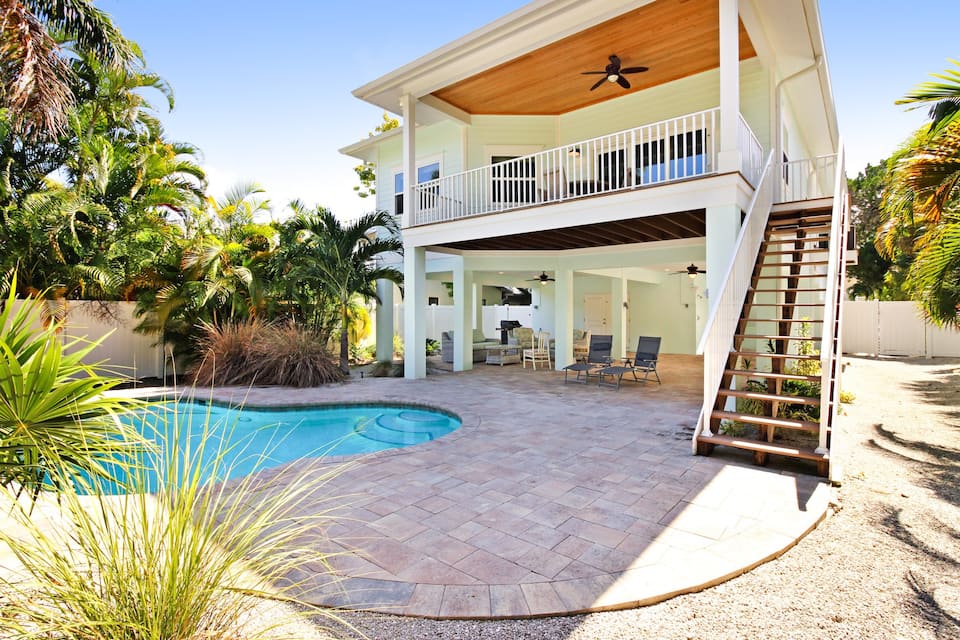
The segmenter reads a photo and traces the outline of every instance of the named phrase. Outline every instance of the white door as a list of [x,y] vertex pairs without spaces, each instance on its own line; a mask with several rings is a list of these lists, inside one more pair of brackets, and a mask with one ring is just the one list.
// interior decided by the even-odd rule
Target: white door
[[611,334],[611,319],[610,314],[611,298],[610,294],[589,294],[584,296],[584,328],[594,334],[607,335]]

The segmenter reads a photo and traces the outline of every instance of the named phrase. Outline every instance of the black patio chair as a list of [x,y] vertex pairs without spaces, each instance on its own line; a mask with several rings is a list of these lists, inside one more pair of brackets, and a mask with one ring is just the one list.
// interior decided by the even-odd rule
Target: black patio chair
[[[610,365],[599,370],[599,385],[613,387],[619,389],[624,375],[630,372],[635,382],[646,382],[650,373],[654,373],[657,383],[662,385],[657,369],[657,365],[661,341],[661,337],[651,337],[641,336],[638,340],[638,345],[633,359],[626,358],[621,365]],[[615,382],[604,380],[607,376],[615,378]],[[638,372],[643,372],[643,378],[638,377]]]
[[[613,340],[613,335],[593,334],[590,338],[587,356],[572,364],[564,367],[564,383],[570,381],[587,384],[591,375],[595,374],[601,369],[610,365]],[[569,379],[567,374],[573,370],[577,374],[575,379]]]

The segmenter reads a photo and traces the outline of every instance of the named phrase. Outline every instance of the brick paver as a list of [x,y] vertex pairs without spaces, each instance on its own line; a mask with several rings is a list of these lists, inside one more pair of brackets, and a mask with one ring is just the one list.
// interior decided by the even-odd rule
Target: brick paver
[[333,562],[341,581],[318,575],[304,582],[304,595],[313,602],[421,616],[461,618],[519,617],[637,606],[719,583],[785,551],[824,517],[830,489],[812,475],[813,468],[777,461],[769,468],[753,467],[748,456],[734,451],[703,457],[692,456],[690,439],[701,403],[701,361],[692,356],[663,356],[660,368],[663,384],[625,385],[619,390],[563,383],[562,373],[478,364],[473,372],[432,374],[424,380],[366,379],[315,389],[218,389],[220,399],[243,398],[252,405],[379,401],[432,405],[459,414],[464,425],[453,434],[425,444],[367,456],[333,480],[329,494],[351,496],[329,533],[336,540],[315,546],[318,552],[355,549],[358,558]]

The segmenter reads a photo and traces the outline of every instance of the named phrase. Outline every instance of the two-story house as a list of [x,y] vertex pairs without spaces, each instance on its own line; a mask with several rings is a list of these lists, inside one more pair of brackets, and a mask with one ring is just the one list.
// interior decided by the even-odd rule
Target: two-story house
[[[343,148],[343,153],[377,164],[377,206],[400,216],[403,236],[405,376],[426,376],[424,320],[428,277],[453,282],[455,371],[472,368],[471,335],[477,321],[482,285],[533,286],[534,326],[554,336],[557,369],[573,362],[573,329],[586,328],[614,335],[614,353],[622,356],[641,335],[660,335],[664,352],[704,354],[704,406],[693,448],[707,454],[718,444],[752,449],[759,463],[771,453],[811,458],[824,473],[829,459],[829,427],[837,389],[839,298],[843,269],[846,204],[841,147],[816,0],[539,0],[354,90],[355,97],[402,117],[402,127]],[[821,383],[821,397],[801,401],[825,407],[820,420],[785,417],[780,408],[796,404],[783,385]],[[810,447],[776,445],[773,435],[783,430],[813,434]],[[752,426],[752,438],[721,433],[725,421]],[[763,408],[759,415],[738,408],[743,399]],[[823,375],[809,367],[796,364],[819,360]],[[390,314],[382,314],[377,323],[389,326]]]

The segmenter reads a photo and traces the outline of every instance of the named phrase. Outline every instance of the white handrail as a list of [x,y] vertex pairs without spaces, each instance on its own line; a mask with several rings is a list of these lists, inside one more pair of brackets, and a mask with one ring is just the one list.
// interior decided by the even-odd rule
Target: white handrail
[[801,159],[780,163],[781,170],[781,195],[777,201],[781,202],[791,202],[830,197],[836,190],[837,186],[836,182],[837,154],[829,154],[813,158]]
[[840,274],[845,267],[841,262],[845,249],[846,203],[845,153],[841,141],[836,158],[836,170],[830,234],[829,240],[827,282],[825,297],[820,359],[821,369],[820,426],[817,453],[828,454],[827,438],[832,408],[831,401],[835,400],[830,380],[833,376],[834,358],[838,356],[834,352],[835,323],[840,292]]
[[704,431],[711,436],[709,416],[712,410],[730,351],[744,301],[751,282],[751,278],[767,224],[772,205],[773,170],[773,154],[771,151],[763,167],[759,184],[750,202],[723,280],[723,286],[712,307],[696,352],[704,355],[704,373],[703,406],[693,437],[693,448],[696,453],[696,437]]
[[[575,197],[624,191],[715,173],[717,169],[719,108],[712,108],[569,144],[501,162],[442,177],[414,185],[410,226],[441,222],[561,201]],[[756,154],[760,144],[746,122],[741,122],[741,139],[748,148],[744,152],[745,160]]]

